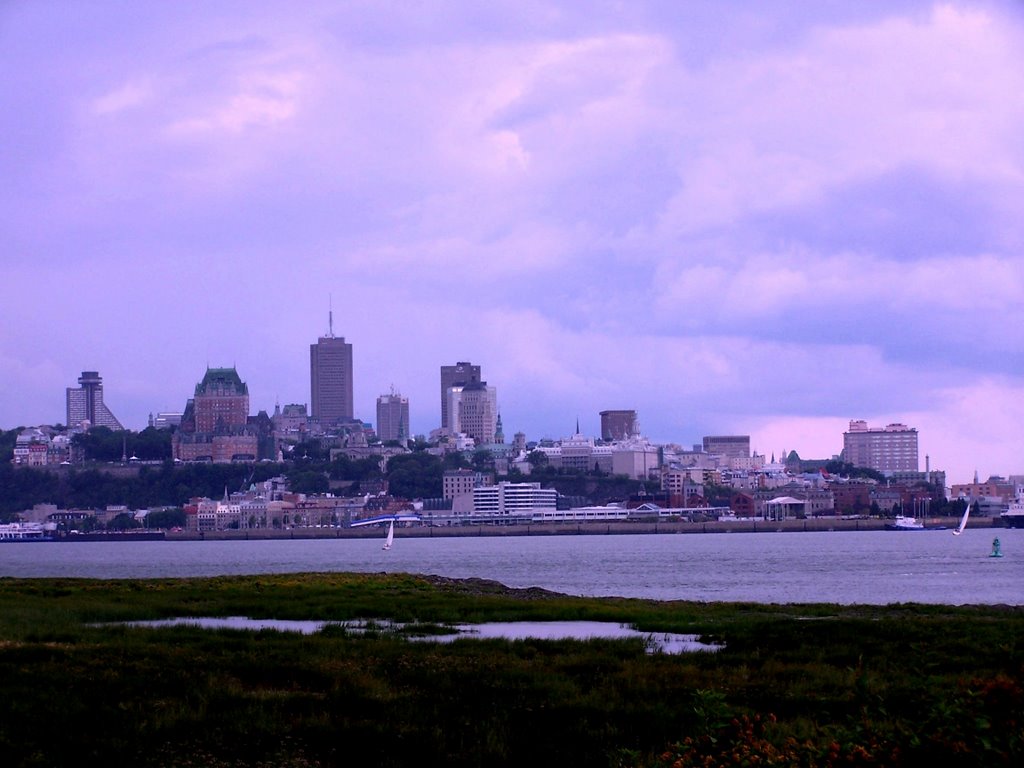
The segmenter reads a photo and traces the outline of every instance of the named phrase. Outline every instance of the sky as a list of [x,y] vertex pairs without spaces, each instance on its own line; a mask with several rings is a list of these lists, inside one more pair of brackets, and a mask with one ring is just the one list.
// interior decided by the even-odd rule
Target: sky
[[100,371],[108,406],[128,428],[142,429],[150,412],[180,411],[207,367],[235,366],[250,390],[252,412],[309,400],[309,347],[329,326],[354,345],[355,415],[373,423],[377,396],[394,389],[409,397],[412,432],[425,434],[440,423],[439,365],[471,360],[496,389],[506,435],[523,430],[529,439],[599,433],[601,409],[634,409],[651,440],[689,445],[710,434],[749,434],[755,451],[823,459],[838,453],[850,419],[918,428],[921,457],[955,484],[979,475],[1024,473],[1024,4],[1017,2],[593,2],[137,2],[0,0],[0,265],[0,428],[65,421],[65,392],[85,369]]

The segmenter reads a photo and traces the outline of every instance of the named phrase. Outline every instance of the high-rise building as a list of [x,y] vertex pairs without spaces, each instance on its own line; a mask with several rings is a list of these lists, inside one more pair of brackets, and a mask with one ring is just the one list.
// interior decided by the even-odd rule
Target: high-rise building
[[380,395],[377,399],[377,435],[382,441],[393,440],[403,441],[409,437],[409,400],[392,390],[390,394]]
[[606,410],[600,412],[602,441],[620,441],[629,439],[638,435],[639,431],[637,420],[637,414],[635,410]]
[[898,423],[892,423],[883,428],[869,428],[865,420],[850,420],[849,430],[843,434],[843,460],[856,467],[873,469],[880,472],[918,471],[918,435],[917,430]]
[[104,403],[102,380],[97,371],[84,371],[78,380],[79,388],[66,388],[66,418],[68,427],[76,427],[87,421],[90,426],[102,426],[118,431],[123,430],[123,426]]
[[441,366],[440,371],[441,405],[441,428],[451,428],[449,406],[448,390],[454,386],[463,386],[481,381],[481,367],[467,362],[459,362],[455,365]]
[[495,388],[489,386],[484,382],[477,381],[469,384],[451,386],[448,391],[449,430],[453,433],[463,433],[473,438],[477,446],[494,444],[497,428],[498,412]]
[[727,458],[750,458],[750,435],[734,435],[730,436],[703,436],[703,453],[718,455]]
[[311,409],[311,417],[324,423],[331,423],[342,419],[353,420],[353,362],[352,345],[346,342],[344,337],[335,337],[333,333],[333,318],[331,313],[329,317],[329,331],[327,336],[319,337],[318,342],[310,346]]

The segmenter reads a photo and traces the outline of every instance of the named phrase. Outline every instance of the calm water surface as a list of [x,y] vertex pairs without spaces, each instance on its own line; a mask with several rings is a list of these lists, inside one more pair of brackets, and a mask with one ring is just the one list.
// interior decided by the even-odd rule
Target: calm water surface
[[[381,541],[359,539],[243,541],[38,543],[0,545],[0,576],[134,578],[338,571],[365,572],[402,572],[491,579],[512,587],[539,587],[571,595],[775,603],[831,602],[842,603],[1024,604],[1024,530],[969,529],[957,538],[948,531],[694,534],[405,539],[398,532],[393,550],[381,551]],[[1001,538],[1003,558],[989,558],[995,536]]]

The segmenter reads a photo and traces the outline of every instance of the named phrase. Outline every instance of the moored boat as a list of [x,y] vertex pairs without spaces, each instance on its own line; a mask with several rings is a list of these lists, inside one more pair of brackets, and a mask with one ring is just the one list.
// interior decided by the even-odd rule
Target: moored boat
[[897,515],[892,522],[887,524],[886,528],[890,530],[920,530],[924,529],[924,523],[913,516]]
[[1012,528],[1024,528],[1024,488],[1018,487],[1014,500],[1010,502],[1006,511],[1001,514],[1000,518],[1005,527]]

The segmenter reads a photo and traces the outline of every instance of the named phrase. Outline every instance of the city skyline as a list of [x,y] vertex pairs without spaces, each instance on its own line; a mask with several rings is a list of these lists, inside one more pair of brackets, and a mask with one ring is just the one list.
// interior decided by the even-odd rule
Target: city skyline
[[83,370],[102,373],[105,402],[127,428],[142,429],[150,412],[180,411],[203,366],[235,366],[248,384],[254,410],[309,400],[309,346],[323,335],[329,306],[336,331],[354,346],[354,415],[372,421],[377,397],[393,385],[411,401],[411,435],[438,427],[438,366],[471,359],[498,390],[505,434],[523,430],[531,439],[600,433],[600,411],[635,409],[645,435],[658,442],[696,442],[704,435],[751,435],[751,448],[770,455],[786,448],[814,458],[839,453],[849,421],[909,424],[920,434],[920,455],[954,481],[1020,471],[1024,410],[1024,149],[1018,138],[1024,125],[1024,8],[1009,0],[970,4],[841,2],[796,9],[778,1],[726,10],[715,3],[645,3],[578,9],[572,4],[449,3],[391,8],[315,3],[183,5],[91,3],[87,13],[49,4],[6,4],[0,11],[5,184],[0,195],[7,293],[0,305],[0,425],[9,428],[64,420],[66,390]]

